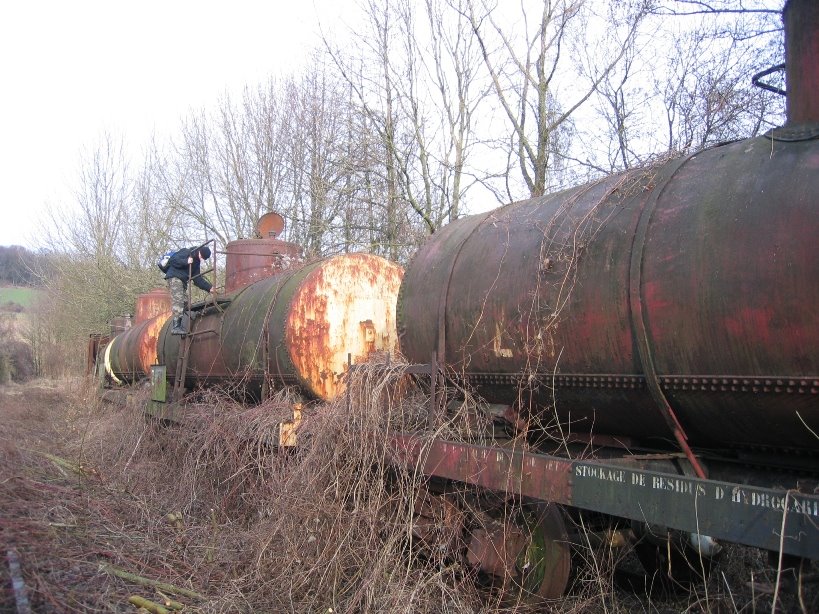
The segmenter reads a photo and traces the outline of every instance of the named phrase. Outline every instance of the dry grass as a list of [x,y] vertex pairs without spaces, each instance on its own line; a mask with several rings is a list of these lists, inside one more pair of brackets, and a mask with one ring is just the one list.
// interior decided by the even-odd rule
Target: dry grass
[[[295,395],[287,390],[257,407],[241,407],[212,392],[188,407],[184,427],[146,422],[139,408],[148,391],[134,395],[126,407],[102,404],[91,387],[64,383],[0,389],[4,430],[0,442],[0,525],[4,553],[14,547],[19,557],[34,612],[130,612],[128,597],[134,594],[159,601],[164,598],[155,589],[110,575],[106,566],[195,591],[204,598],[177,597],[192,612],[522,612],[532,609],[522,604],[501,604],[495,595],[477,588],[471,571],[460,560],[422,547],[412,538],[412,505],[422,491],[419,476],[394,470],[385,443],[387,431],[411,429],[427,421],[424,395],[402,395],[400,411],[396,392],[407,388],[397,365],[391,373],[362,370],[349,400],[322,406],[307,406],[297,450],[275,450],[276,424],[290,418]],[[709,589],[674,599],[639,598],[614,588],[611,571],[618,554],[587,550],[580,554],[587,559],[569,596],[546,609],[557,612],[694,611],[770,611],[770,597],[748,592],[749,566],[737,555],[711,578]],[[475,420],[474,403],[463,403],[453,419],[440,424],[440,433],[450,438],[475,440],[484,426]],[[450,493],[464,512],[479,501],[473,491]],[[759,582],[763,564],[757,558],[750,564]],[[8,591],[0,604],[11,611],[14,601]],[[513,502],[504,501],[502,514],[514,514]],[[8,587],[8,566],[3,565],[4,581]]]

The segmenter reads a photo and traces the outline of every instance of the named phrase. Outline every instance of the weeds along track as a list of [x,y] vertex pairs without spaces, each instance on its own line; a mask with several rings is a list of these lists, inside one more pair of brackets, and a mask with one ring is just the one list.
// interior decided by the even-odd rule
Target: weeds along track
[[[24,387],[0,387],[0,411],[4,426],[0,439],[0,534],[5,562],[11,550],[20,562],[21,576],[32,612],[133,612],[132,597],[183,605],[192,612],[526,612],[535,609],[522,603],[502,603],[490,592],[477,588],[471,570],[460,561],[419,546],[413,535],[413,511],[423,490],[419,474],[398,471],[391,463],[387,434],[425,425],[427,399],[409,385],[399,363],[389,370],[360,368],[347,398],[329,405],[305,406],[298,448],[276,450],[277,424],[291,418],[296,395],[286,390],[258,406],[242,407],[213,392],[188,407],[184,425],[162,425],[145,420],[140,408],[148,393],[135,393],[124,407],[99,402],[95,390],[84,382],[38,383]],[[713,573],[708,587],[674,599],[657,600],[620,591],[611,579],[616,554],[589,550],[578,557],[587,558],[568,597],[538,609],[557,612],[696,611],[745,611],[770,609],[770,597],[750,589],[748,582],[770,582],[758,553],[739,549],[730,564]],[[474,423],[475,403],[469,399],[439,429],[437,436],[474,440],[481,428]],[[4,561],[2,611],[15,611],[9,567]],[[472,492],[455,493],[459,509],[466,514],[475,500]]]

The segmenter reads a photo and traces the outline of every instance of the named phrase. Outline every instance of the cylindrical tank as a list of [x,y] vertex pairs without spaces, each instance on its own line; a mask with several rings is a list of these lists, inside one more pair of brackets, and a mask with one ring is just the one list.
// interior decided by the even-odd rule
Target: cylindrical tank
[[241,239],[230,242],[226,247],[225,280],[225,292],[229,294],[243,287],[296,265],[301,262],[301,249],[298,245],[273,238]]
[[657,383],[693,445],[792,448],[819,454],[819,410],[819,140],[799,131],[776,130],[776,138],[761,137],[714,148],[648,169],[612,176],[586,186],[509,205],[486,214],[462,218],[433,235],[408,266],[400,293],[398,314],[402,353],[411,361],[428,361],[433,349],[453,369],[474,383],[489,401],[512,403],[544,430],[560,422],[563,431],[623,435],[659,443],[672,438],[659,404],[649,391],[650,378]]
[[138,296],[136,300],[135,318],[133,324],[112,339],[105,348],[103,356],[106,374],[117,384],[132,383],[151,375],[151,366],[157,364],[157,341],[163,325],[171,313],[171,300],[169,291],[164,288],[155,288],[149,292]]
[[[354,362],[364,360],[374,351],[394,351],[397,347],[395,303],[403,272],[401,267],[380,257],[364,254],[347,254],[316,261],[256,282],[236,292],[228,302],[222,300],[219,306],[203,309],[192,321],[186,387],[222,385],[232,392],[258,398],[268,389],[280,385],[297,385],[310,396],[324,400],[333,399],[341,391],[349,352]],[[174,382],[181,338],[170,335],[170,326],[165,326],[159,338],[159,362],[166,365],[169,382]]]
[[169,312],[155,317],[134,326],[113,338],[104,350],[104,361],[106,373],[116,384],[132,383],[149,376],[151,372],[151,365],[157,364],[157,341],[163,326],[170,316]]
[[137,297],[135,309],[134,324],[135,325],[145,322],[160,315],[168,315],[171,311],[171,299],[169,290],[166,286],[165,288],[155,288],[148,292]]

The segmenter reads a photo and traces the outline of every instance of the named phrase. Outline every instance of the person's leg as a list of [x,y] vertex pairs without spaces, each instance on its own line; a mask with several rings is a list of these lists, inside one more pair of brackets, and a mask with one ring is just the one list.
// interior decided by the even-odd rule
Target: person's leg
[[172,310],[172,327],[171,334],[178,335],[185,334],[182,317],[185,306],[185,285],[183,281],[177,278],[171,278],[167,280],[171,296]]

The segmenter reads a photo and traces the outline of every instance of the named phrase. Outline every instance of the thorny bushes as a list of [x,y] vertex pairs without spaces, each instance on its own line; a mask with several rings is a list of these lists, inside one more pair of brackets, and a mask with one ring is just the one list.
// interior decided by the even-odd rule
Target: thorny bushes
[[[17,552],[34,612],[134,611],[127,598],[135,594],[161,602],[163,592],[110,575],[110,567],[200,593],[204,599],[174,597],[194,612],[525,612],[530,606],[503,602],[475,586],[473,573],[460,559],[420,548],[412,536],[412,510],[421,485],[420,475],[399,472],[390,462],[386,433],[414,429],[426,423],[426,397],[408,385],[400,364],[385,369],[363,368],[351,387],[351,397],[329,405],[305,407],[298,448],[276,450],[277,424],[292,417],[293,392],[284,391],[256,407],[242,407],[213,392],[188,405],[184,425],[158,424],[144,419],[140,404],[148,394],[136,394],[124,407],[98,403],[94,389],[74,386],[0,388],[2,419],[7,426],[0,438],[0,534],[5,549]],[[745,583],[763,574],[759,556],[749,561],[754,571],[732,559],[731,565],[712,575],[708,590],[665,601],[639,599],[615,588],[611,573],[617,555],[581,548],[579,558],[587,558],[569,595],[548,608],[556,611],[601,612],[629,611],[635,607],[654,611],[770,609],[768,597],[747,590]],[[476,402],[467,395],[437,430],[442,437],[475,440],[487,425],[474,421]],[[467,489],[455,494],[462,513],[468,514],[477,497]],[[12,608],[13,596],[6,592],[2,604]],[[514,501],[508,501],[508,514],[514,513]],[[6,564],[2,576],[8,587]]]

